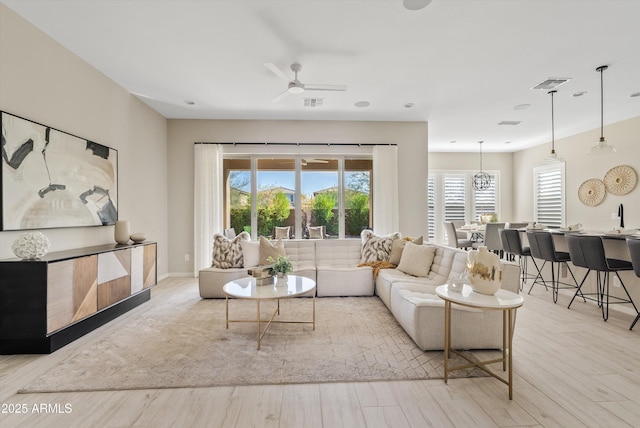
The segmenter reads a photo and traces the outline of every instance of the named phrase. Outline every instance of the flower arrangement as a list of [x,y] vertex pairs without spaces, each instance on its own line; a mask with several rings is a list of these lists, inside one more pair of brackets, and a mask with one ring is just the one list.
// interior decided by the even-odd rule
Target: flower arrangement
[[284,275],[293,272],[293,267],[291,262],[288,258],[283,256],[279,256],[276,261],[273,261],[273,258],[269,257],[268,262],[273,263],[272,272]]

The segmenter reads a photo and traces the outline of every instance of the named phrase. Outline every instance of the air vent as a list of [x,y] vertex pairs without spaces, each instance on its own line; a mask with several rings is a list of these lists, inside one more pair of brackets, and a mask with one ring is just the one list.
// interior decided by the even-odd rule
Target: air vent
[[512,125],[510,126],[518,125],[522,122],[520,121],[516,121],[504,120],[500,122],[499,121],[498,125]]
[[324,98],[304,98],[304,106],[307,107],[319,107],[323,105]]
[[548,78],[548,79],[532,87],[531,89],[538,90],[550,90],[554,89],[571,80],[571,78]]

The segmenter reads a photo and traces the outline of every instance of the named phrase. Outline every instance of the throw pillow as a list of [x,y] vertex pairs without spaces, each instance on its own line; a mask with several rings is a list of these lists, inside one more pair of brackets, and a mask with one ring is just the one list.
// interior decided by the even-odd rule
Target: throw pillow
[[213,250],[213,257],[212,266],[218,268],[235,268],[243,266],[243,255],[241,245],[242,240],[250,240],[250,235],[246,232],[243,231],[233,239],[229,239],[221,234],[214,235]]
[[253,267],[258,266],[260,258],[260,245],[259,241],[242,240],[241,245],[243,256],[243,267]]
[[399,265],[398,265],[397,269],[407,274],[419,277],[427,277],[435,256],[435,247],[426,245],[418,245],[411,243],[407,243],[404,248]]
[[290,226],[280,227],[275,226],[275,239],[289,239],[290,237]]
[[392,246],[389,258],[389,262],[393,264],[398,265],[400,261],[403,250],[407,242],[413,243],[417,245],[423,245],[423,238],[421,235],[419,238],[413,239],[407,237],[399,239],[393,239]]
[[397,232],[386,236],[380,236],[376,235],[370,230],[364,230],[361,234],[362,241],[361,258],[361,263],[368,263],[380,261],[388,261],[393,240],[401,238],[401,234]]
[[[279,256],[286,257],[286,253],[284,247],[284,245],[281,239],[277,240],[275,244],[273,244],[266,239],[265,237],[261,236],[260,239],[260,254],[259,265],[267,265],[271,264],[277,260]],[[269,256],[273,261],[269,262]]]
[[323,239],[323,234],[322,232],[323,226],[311,226],[307,227],[309,235],[309,239]]

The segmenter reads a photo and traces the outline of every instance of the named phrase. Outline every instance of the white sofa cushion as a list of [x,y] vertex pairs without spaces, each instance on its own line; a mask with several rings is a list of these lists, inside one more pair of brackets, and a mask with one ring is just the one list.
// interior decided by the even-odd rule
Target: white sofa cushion
[[[391,292],[391,311],[395,318],[419,347],[424,350],[442,350],[444,346],[444,301],[435,294],[435,285],[399,282],[394,283]],[[498,349],[502,347],[502,311],[484,311],[452,304],[452,347],[456,349]]]
[[258,266],[260,258],[260,245],[259,241],[242,240],[241,245],[243,256],[243,267],[253,267]]
[[400,261],[397,267],[397,269],[407,274],[419,277],[427,277],[434,259],[435,253],[435,247],[427,245],[418,245],[409,242],[404,247]]

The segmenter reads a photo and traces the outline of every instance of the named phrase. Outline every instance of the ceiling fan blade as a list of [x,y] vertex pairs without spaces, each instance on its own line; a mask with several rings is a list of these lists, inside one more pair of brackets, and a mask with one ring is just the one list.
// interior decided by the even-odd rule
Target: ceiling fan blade
[[264,66],[277,76],[288,82],[292,81],[293,79],[288,76],[278,67],[275,64],[271,63],[265,63]]
[[344,85],[340,85],[320,84],[305,84],[303,85],[305,90],[311,90],[334,91],[346,91],[348,86]]
[[284,98],[285,98],[291,93],[287,90],[285,90],[285,91],[275,97],[270,101],[274,103],[278,102]]

